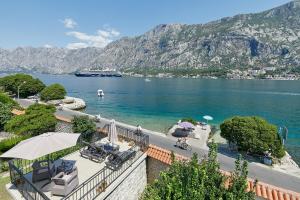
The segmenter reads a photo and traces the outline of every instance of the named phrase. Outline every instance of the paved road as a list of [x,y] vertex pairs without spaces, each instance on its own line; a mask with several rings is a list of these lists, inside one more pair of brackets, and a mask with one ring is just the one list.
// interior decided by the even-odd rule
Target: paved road
[[[287,189],[297,192],[300,192],[300,178],[283,173],[272,169],[268,167],[265,167],[255,163],[249,163],[249,177],[255,179],[259,181],[273,185]],[[192,146],[192,151],[182,150],[174,146],[176,140],[175,138],[167,137],[159,133],[142,129],[145,133],[150,135],[150,144],[151,144],[173,151],[178,154],[189,157],[195,152],[201,157],[207,155],[207,151],[199,148],[195,146]],[[218,159],[220,163],[221,169],[228,171],[233,171],[234,167],[234,163],[235,159],[232,157],[224,155],[225,154],[218,153]],[[55,113],[59,116],[70,119],[75,115],[83,115],[85,114],[75,111],[67,110],[59,111],[59,110]],[[24,100],[20,100],[19,102],[22,106],[26,107],[32,103],[28,101]],[[109,120],[103,118],[102,124],[98,123],[97,126],[101,126]],[[117,124],[126,126],[130,128],[134,128],[136,127],[127,125],[117,122]]]

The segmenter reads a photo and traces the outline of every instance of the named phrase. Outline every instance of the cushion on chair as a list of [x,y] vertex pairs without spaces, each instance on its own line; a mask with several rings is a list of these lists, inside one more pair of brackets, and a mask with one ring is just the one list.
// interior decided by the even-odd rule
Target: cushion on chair
[[37,161],[35,161],[32,165],[33,170],[34,169],[37,169],[41,167],[40,163]]
[[48,168],[41,168],[43,169],[39,169],[38,172],[39,173],[43,173],[48,172]]
[[62,179],[55,179],[53,180],[55,184],[56,185],[65,185],[65,181]]

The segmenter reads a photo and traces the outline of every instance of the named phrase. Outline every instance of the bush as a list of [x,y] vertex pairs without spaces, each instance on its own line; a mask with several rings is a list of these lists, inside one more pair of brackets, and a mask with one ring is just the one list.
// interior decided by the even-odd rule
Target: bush
[[29,106],[26,110],[26,114],[42,113],[49,113],[53,114],[56,110],[56,108],[52,105],[51,105],[36,104]]
[[73,120],[72,121],[72,128],[73,132],[78,133],[82,133],[83,138],[87,140],[89,140],[94,132],[96,131],[96,125],[93,120],[89,119],[88,116],[74,116]]
[[13,94],[17,95],[18,90],[18,86],[20,90],[19,91],[20,97],[27,97],[33,95],[35,95],[44,89],[45,85],[38,79],[36,79],[29,75],[23,74],[14,74],[16,75],[11,75],[0,78],[0,87],[4,88],[4,91],[9,92]]
[[197,125],[197,121],[190,117],[188,118],[184,118],[180,120],[183,122],[189,122],[193,124],[193,125]]
[[236,144],[239,150],[246,151],[249,153],[263,155],[265,151],[270,151],[271,154],[278,158],[284,157],[285,153],[280,136],[279,135],[278,130],[276,126],[267,122],[265,119],[258,117],[241,117],[237,116],[230,119],[225,120],[220,126],[221,132],[221,136],[227,139],[231,143]]
[[11,110],[11,106],[9,105],[4,104],[0,102],[0,130],[3,130],[5,124],[11,119],[12,115]]
[[13,106],[18,104],[11,98],[7,95],[8,94],[2,93],[0,91],[0,103],[12,105]]
[[45,87],[41,92],[41,99],[45,101],[53,100],[62,99],[64,98],[66,94],[66,90],[65,89],[62,85],[58,84],[52,84],[52,85]]
[[21,141],[29,138],[29,136],[25,135],[23,136],[15,136],[10,138],[4,139],[0,141],[0,152],[1,154],[7,151],[16,145]]
[[6,123],[5,127],[4,127],[7,132],[15,133],[16,134],[23,135],[23,134],[35,136],[46,132],[50,132],[55,131],[55,128],[57,121],[54,115],[55,110],[55,106],[36,104],[29,106],[24,115],[15,116],[10,120]]
[[[241,157],[237,158],[235,170],[230,177],[225,177],[220,171],[219,163],[217,161],[217,146],[213,143],[211,146],[208,159],[203,161],[198,165],[199,161],[196,154],[194,154],[191,160],[187,162],[173,161],[170,167],[167,171],[161,172],[159,178],[151,184],[147,186],[142,196],[142,200],[180,199],[185,200],[199,199],[212,200],[219,199],[230,200],[235,199],[254,200],[254,192],[246,192],[247,186],[247,162],[241,160]],[[230,183],[227,188],[224,183],[227,179]]]

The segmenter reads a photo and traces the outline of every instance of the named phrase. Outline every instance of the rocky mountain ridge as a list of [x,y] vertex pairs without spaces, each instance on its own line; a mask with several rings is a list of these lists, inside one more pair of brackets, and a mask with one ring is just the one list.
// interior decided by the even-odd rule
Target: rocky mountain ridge
[[282,6],[259,13],[251,14],[243,14],[225,18],[205,24],[195,24],[191,25],[179,24],[163,24],[159,25],[142,35],[133,38],[125,37],[108,44],[104,49],[94,48],[88,48],[72,50],[61,48],[19,48],[12,50],[0,49],[0,70],[10,71],[13,70],[33,70],[41,72],[54,73],[69,73],[84,68],[111,68],[115,69],[134,68],[158,68],[162,69],[169,68],[175,69],[180,68],[226,68],[230,69],[271,67],[282,68],[300,68],[300,1],[296,0]]

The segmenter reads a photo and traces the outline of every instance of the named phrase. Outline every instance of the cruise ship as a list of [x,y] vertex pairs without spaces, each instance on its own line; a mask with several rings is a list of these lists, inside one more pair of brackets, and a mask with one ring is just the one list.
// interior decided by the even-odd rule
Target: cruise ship
[[109,69],[105,69],[103,70],[96,70],[80,71],[75,73],[75,76],[80,77],[122,77],[122,76],[121,72],[114,70]]

